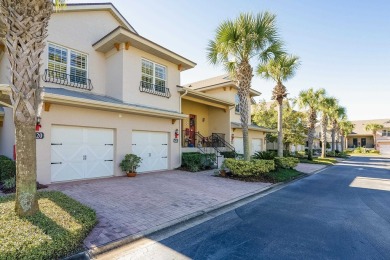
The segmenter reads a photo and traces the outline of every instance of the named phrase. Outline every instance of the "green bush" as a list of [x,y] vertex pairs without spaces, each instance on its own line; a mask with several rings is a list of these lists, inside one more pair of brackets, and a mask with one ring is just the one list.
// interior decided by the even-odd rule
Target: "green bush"
[[8,178],[10,179],[5,179],[3,182],[3,187],[8,190],[11,189],[15,188],[16,186],[16,182],[15,178]]
[[295,168],[298,164],[299,163],[299,159],[298,158],[290,157],[277,157],[274,159],[276,167],[281,168],[287,169],[291,169]]
[[370,150],[369,152],[373,154],[378,154],[381,152],[377,150]]
[[2,155],[0,155],[0,161],[5,160],[12,160],[6,156]]
[[236,158],[237,155],[236,152],[232,151],[226,151],[224,152],[220,152],[221,155],[225,157],[223,158]]
[[37,194],[40,211],[32,216],[22,218],[16,215],[14,208],[15,195],[0,197],[0,259],[59,259],[71,254],[80,249],[85,238],[97,222],[96,215],[94,211],[71,198],[59,192],[50,191],[48,192],[38,192]]
[[216,156],[214,153],[207,154],[203,154],[196,152],[191,152],[187,153],[182,153],[182,167],[183,167],[192,172],[194,172],[206,169],[211,167],[215,164],[214,163]]
[[4,160],[0,160],[0,181],[3,181],[11,178],[15,178],[16,174],[16,166],[15,161],[8,159],[2,159]]
[[257,152],[253,155],[253,159],[264,160],[272,160],[277,156],[277,152],[273,151],[263,151],[261,152]]
[[136,172],[136,169],[139,167],[141,162],[142,162],[142,158],[134,154],[126,154],[124,159],[123,159],[119,165],[124,172]]
[[238,160],[229,158],[224,161],[222,168],[226,168],[230,170],[231,171],[233,175],[242,176],[257,176],[268,173],[273,170],[275,170],[275,164],[273,160],[257,160],[255,159],[250,161]]

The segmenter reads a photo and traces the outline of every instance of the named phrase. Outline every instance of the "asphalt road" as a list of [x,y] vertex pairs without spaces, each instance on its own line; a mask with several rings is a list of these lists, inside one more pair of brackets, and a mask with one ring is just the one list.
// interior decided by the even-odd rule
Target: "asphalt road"
[[[159,242],[160,245],[185,258],[200,259],[390,259],[390,158],[368,157],[354,157],[348,161],[329,168],[318,174],[305,178],[269,195],[189,229]],[[154,258],[159,259],[159,252],[154,252]]]

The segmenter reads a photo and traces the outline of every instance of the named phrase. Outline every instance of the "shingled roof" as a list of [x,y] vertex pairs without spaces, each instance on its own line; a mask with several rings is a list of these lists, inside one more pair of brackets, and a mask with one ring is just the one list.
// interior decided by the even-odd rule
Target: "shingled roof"
[[370,131],[366,131],[365,129],[368,124],[372,124],[372,123],[376,124],[380,124],[384,126],[384,128],[390,128],[390,118],[386,119],[379,119],[367,120],[363,120],[351,121],[354,125],[354,129],[351,135],[372,135],[372,132]]

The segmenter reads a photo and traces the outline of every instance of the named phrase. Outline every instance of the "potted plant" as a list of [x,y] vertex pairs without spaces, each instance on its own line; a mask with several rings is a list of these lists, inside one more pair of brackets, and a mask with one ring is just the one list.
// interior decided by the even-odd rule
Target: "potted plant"
[[142,160],[140,157],[134,154],[126,154],[124,159],[122,161],[119,166],[121,167],[122,171],[126,172],[127,176],[130,177],[135,177],[136,175],[136,169],[139,167]]

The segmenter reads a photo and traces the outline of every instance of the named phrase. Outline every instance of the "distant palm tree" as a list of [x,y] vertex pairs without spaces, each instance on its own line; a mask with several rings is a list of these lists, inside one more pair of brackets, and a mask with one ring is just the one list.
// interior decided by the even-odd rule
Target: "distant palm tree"
[[35,128],[39,109],[41,105],[40,95],[41,91],[40,80],[40,68],[42,56],[45,46],[45,40],[47,36],[47,28],[49,20],[53,11],[53,5],[58,8],[63,5],[63,1],[59,0],[0,0],[0,19],[4,27],[0,32],[0,41],[4,41],[6,48],[6,52],[10,65],[11,93],[10,97],[13,108],[13,119],[15,126],[16,152],[16,188],[15,211],[20,216],[32,215],[38,211],[38,206],[36,194],[36,149]]
[[321,89],[315,90],[312,88],[300,92],[298,98],[294,101],[300,109],[307,109],[308,127],[308,159],[312,161],[312,156],[313,144],[315,132],[315,125],[317,122],[318,110],[322,101],[325,97],[326,93],[325,89]]
[[272,95],[272,99],[276,100],[278,105],[278,156],[283,158],[283,132],[282,125],[283,99],[288,95],[286,88],[283,84],[284,81],[286,81],[294,76],[300,64],[297,56],[283,54],[281,55],[269,60],[269,61],[258,66],[257,73],[266,79],[271,79],[275,81],[276,85],[273,90]]
[[336,137],[336,133],[339,131],[339,127],[338,123],[343,119],[346,118],[346,109],[338,104],[337,102],[335,105],[336,106],[331,107],[331,108],[328,115],[331,122],[331,128],[332,148],[332,152],[335,152],[336,148],[335,141]]
[[369,123],[371,124],[367,124],[365,128],[366,131],[372,131],[372,132],[374,139],[374,147],[376,150],[377,146],[377,139],[376,137],[377,131],[384,128],[384,126],[380,124],[374,123]]
[[329,114],[333,108],[337,104],[337,100],[335,98],[331,97],[325,97],[320,104],[319,109],[321,113],[321,134],[322,150],[321,157],[324,158],[326,157],[327,135],[327,131],[329,118]]
[[344,119],[339,122],[339,126],[341,137],[341,141],[342,145],[341,146],[341,152],[343,152],[345,147],[345,139],[343,138],[346,138],[348,134],[352,133],[352,132],[354,128],[354,124],[346,119]]
[[239,99],[240,116],[243,134],[244,160],[250,160],[248,131],[249,111],[249,90],[250,90],[253,71],[250,61],[253,59],[265,61],[282,53],[282,44],[279,38],[276,25],[276,16],[267,12],[263,12],[256,16],[246,13],[241,14],[234,20],[227,20],[221,23],[217,29],[215,38],[209,42],[208,49],[208,59],[213,64],[222,64],[229,73],[231,80],[237,83]]

